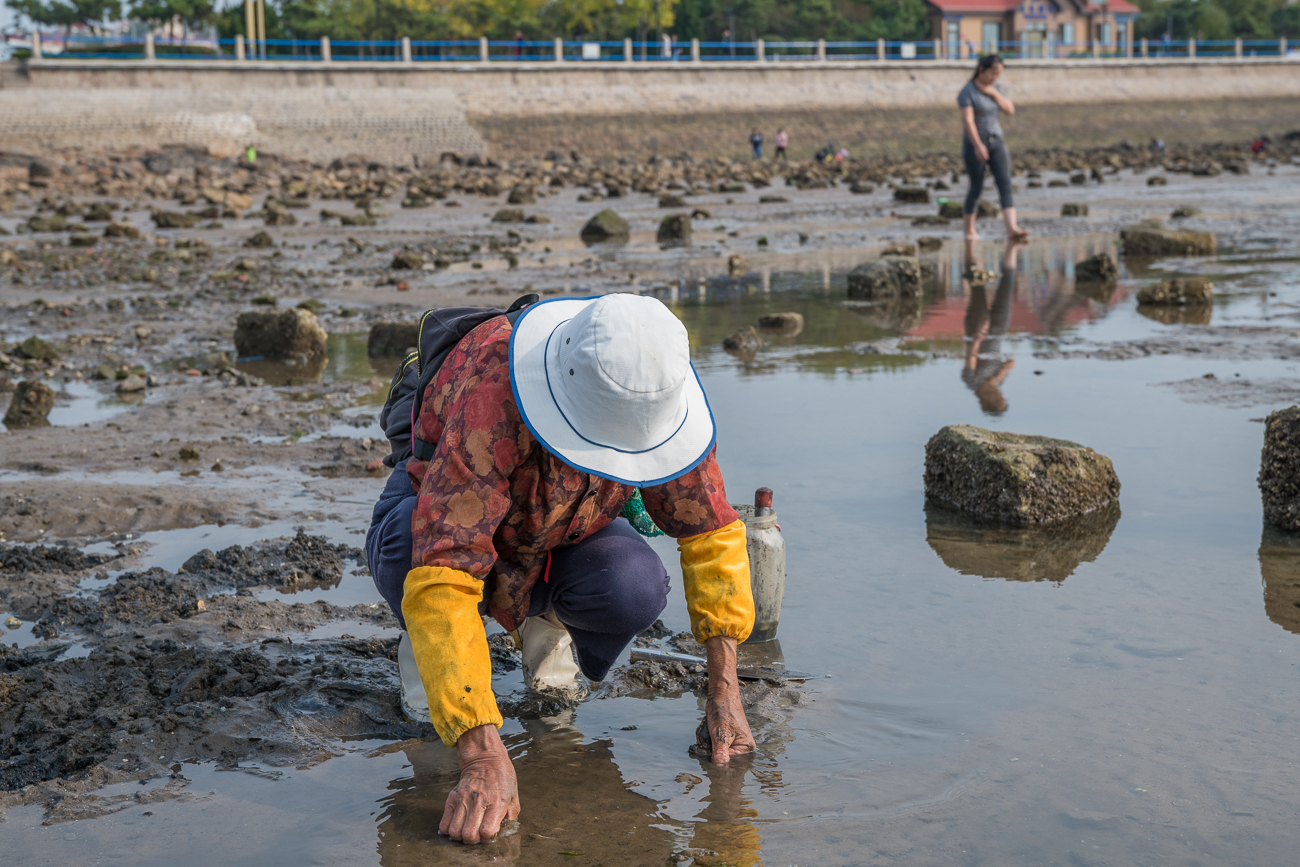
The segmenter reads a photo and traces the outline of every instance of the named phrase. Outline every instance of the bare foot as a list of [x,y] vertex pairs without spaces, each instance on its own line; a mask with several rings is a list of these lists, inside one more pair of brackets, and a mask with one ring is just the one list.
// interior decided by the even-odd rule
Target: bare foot
[[1018,242],[1028,241],[1029,235],[1029,231],[1018,228],[1008,231],[1008,240]]

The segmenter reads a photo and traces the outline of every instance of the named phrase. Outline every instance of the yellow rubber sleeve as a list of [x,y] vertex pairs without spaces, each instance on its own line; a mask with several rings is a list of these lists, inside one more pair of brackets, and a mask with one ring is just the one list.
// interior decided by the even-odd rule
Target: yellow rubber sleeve
[[464,572],[444,567],[419,567],[410,571],[405,579],[402,608],[418,669],[427,694],[432,724],[443,742],[450,747],[469,729],[488,724],[500,727],[503,721],[491,687],[491,662],[485,631],[478,607],[483,595],[483,582]]
[[678,547],[692,631],[697,641],[703,643],[713,637],[722,636],[744,641],[752,631],[755,614],[744,523],[737,520],[714,531],[680,539]]

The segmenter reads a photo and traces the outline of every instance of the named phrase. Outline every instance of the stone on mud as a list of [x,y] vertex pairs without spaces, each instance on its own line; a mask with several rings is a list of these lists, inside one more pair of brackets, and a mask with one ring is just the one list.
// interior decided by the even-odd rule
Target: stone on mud
[[398,252],[394,257],[389,268],[400,270],[417,270],[422,268],[424,264],[424,257],[419,253],[414,251],[404,250]]
[[248,238],[244,242],[244,246],[252,248],[270,248],[274,246],[274,239],[270,234],[264,230],[260,230]]
[[368,356],[373,357],[400,357],[417,347],[419,335],[419,324],[412,322],[376,322],[371,327],[368,337]]
[[760,316],[758,323],[760,328],[778,331],[789,334],[796,334],[802,331],[805,323],[803,315],[797,312],[780,312]]
[[664,217],[660,222],[656,236],[657,242],[662,244],[671,243],[682,243],[689,242],[692,236],[692,227],[691,218],[685,214],[672,214]]
[[47,216],[32,216],[27,222],[28,227],[31,232],[58,232],[65,231],[68,225],[66,217],[59,215],[51,215]]
[[1110,283],[1118,280],[1118,268],[1113,259],[1105,253],[1098,253],[1075,264],[1076,283]]
[[141,231],[135,226],[128,223],[123,223],[111,222],[105,227],[104,236],[121,238],[138,239],[141,237]]
[[922,236],[917,239],[917,247],[922,251],[932,251],[942,248],[944,241],[943,237],[931,236]]
[[1270,413],[1265,420],[1265,433],[1258,482],[1263,502],[1265,522],[1292,533],[1300,533],[1300,405]]
[[754,353],[763,346],[763,342],[753,327],[749,326],[736,331],[723,340],[724,349],[746,353]]
[[147,381],[145,377],[138,374],[130,374],[116,386],[115,391],[120,394],[129,394],[141,392],[145,390],[147,386]]
[[1172,211],[1170,215],[1172,219],[1180,219],[1191,218],[1197,216],[1201,213],[1200,208],[1193,206],[1180,206]]
[[1081,217],[1088,216],[1089,212],[1089,205],[1082,203],[1063,203],[1061,210],[1061,217]]
[[985,200],[981,199],[977,203],[977,208],[976,215],[978,219],[996,217],[1001,215],[1001,207]]
[[1213,284],[1208,280],[1197,278],[1170,278],[1141,288],[1137,294],[1138,305],[1165,305],[1182,306],[1211,304],[1213,300]]
[[588,242],[598,242],[614,240],[626,240],[630,234],[629,224],[613,210],[608,208],[601,211],[594,216],[585,224],[580,233],[581,240]]
[[58,353],[52,345],[35,335],[31,335],[17,346],[17,354],[25,358],[41,361],[51,361],[59,358]]
[[260,357],[268,359],[293,358],[301,355],[311,359],[325,356],[327,336],[314,314],[306,310],[293,308],[282,311],[250,311],[239,314],[235,331],[236,352],[242,357]]
[[1157,175],[1147,179],[1146,185],[1151,187],[1160,186],[1167,186],[1168,181],[1166,177]]
[[914,204],[921,204],[930,202],[929,191],[923,187],[909,186],[902,186],[895,189],[893,196],[894,200],[899,203]]
[[963,216],[963,203],[951,200],[942,202],[939,204],[938,218],[946,220],[961,219]]
[[731,279],[735,279],[747,273],[749,269],[748,263],[743,256],[737,253],[732,253],[728,258],[727,264],[728,274]]
[[992,431],[968,425],[945,426],[927,443],[924,478],[927,497],[980,518],[1018,525],[1050,524],[1085,515],[1119,499],[1120,484],[1110,459],[1076,443],[1045,437]]
[[525,205],[534,204],[536,201],[534,188],[525,184],[517,184],[512,189],[507,199],[507,203],[513,205]]
[[1214,255],[1217,245],[1215,236],[1211,232],[1187,230],[1173,230],[1165,228],[1160,220],[1152,219],[1122,229],[1120,233],[1121,245],[1126,255],[1141,256],[1203,256]]
[[857,266],[847,274],[848,297],[869,300],[906,295],[918,295],[921,291],[921,270],[919,261],[913,256],[886,256],[876,261]]
[[151,215],[151,219],[159,229],[189,229],[198,224],[200,218],[195,215],[158,210],[154,210]]
[[501,208],[493,216],[491,221],[497,223],[522,223],[525,219],[525,215],[523,210],[519,208]]
[[22,381],[17,386],[9,407],[3,420],[4,425],[11,429],[45,426],[49,425],[48,416],[54,405],[55,395],[53,389],[44,383],[35,381]]

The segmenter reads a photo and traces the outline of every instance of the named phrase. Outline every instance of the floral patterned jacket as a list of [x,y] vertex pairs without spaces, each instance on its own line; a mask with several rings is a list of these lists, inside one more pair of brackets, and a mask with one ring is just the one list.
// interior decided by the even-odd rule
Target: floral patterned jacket
[[[634,488],[574,469],[542,447],[525,426],[511,390],[508,361],[511,325],[499,316],[476,328],[454,348],[425,392],[414,434],[437,447],[431,461],[410,460],[407,471],[419,494],[412,521],[414,541],[412,567],[446,567],[464,572],[486,582],[484,595],[491,615],[507,630],[515,629],[528,613],[531,591],[545,568],[549,550],[581,542],[616,519]],[[691,472],[671,482],[641,490],[649,516],[670,536],[680,539],[713,532],[738,520],[737,513],[728,503],[721,473],[713,452]]]

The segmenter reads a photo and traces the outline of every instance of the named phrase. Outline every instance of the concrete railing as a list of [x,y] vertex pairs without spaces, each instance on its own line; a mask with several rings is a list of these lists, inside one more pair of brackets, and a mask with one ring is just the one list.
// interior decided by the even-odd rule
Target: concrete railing
[[1062,43],[1051,39],[981,44],[945,42],[941,40],[913,41],[830,42],[826,40],[727,42],[616,41],[524,40],[415,40],[408,37],[384,41],[350,40],[245,39],[191,40],[146,36],[142,42],[126,42],[116,38],[32,34],[32,58],[37,60],[208,61],[216,60],[319,63],[372,62],[403,64],[428,63],[518,63],[617,62],[706,64],[724,62],[751,63],[913,61],[964,61],[996,49],[1006,60],[1063,61],[1092,60],[1179,60],[1210,58],[1300,58],[1285,38],[1273,40],[1167,41],[1139,40],[1136,44]]

